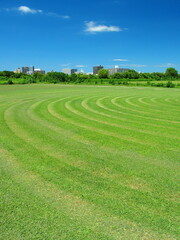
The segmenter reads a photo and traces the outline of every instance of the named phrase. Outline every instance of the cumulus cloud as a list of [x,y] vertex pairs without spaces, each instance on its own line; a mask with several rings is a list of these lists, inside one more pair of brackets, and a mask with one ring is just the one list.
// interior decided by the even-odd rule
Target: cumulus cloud
[[38,10],[30,8],[26,6],[21,6],[17,8],[18,11],[25,14],[32,13],[30,14],[42,13],[43,11],[42,10]]
[[93,34],[101,32],[119,32],[123,30],[120,27],[116,26],[109,25],[111,26],[103,25],[97,25],[97,23],[93,21],[90,21],[85,23],[86,25],[85,32]]
[[113,59],[113,61],[121,61],[119,62],[129,61],[126,59]]

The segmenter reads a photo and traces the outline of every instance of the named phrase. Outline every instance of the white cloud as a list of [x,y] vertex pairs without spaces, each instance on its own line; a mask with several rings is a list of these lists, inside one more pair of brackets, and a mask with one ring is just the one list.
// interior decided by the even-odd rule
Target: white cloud
[[114,67],[123,68],[141,68],[148,67],[148,65],[145,65],[141,64],[143,65],[137,64],[120,64],[115,66],[113,65],[107,65],[104,67],[111,68],[116,68]]
[[84,68],[88,66],[82,65],[75,65],[74,67],[80,68]]
[[165,63],[167,64],[156,65],[153,67],[160,67],[164,68],[171,67],[176,67],[178,65],[171,63]]
[[70,63],[64,63],[66,64],[62,64],[59,66],[64,67],[68,67],[72,64]]
[[65,19],[69,19],[71,17],[67,15],[63,16],[60,16]]
[[121,61],[119,62],[129,61],[126,59],[113,59],[113,61]]
[[50,12],[44,12],[43,10],[33,9],[27,6],[21,6],[17,8],[5,8],[4,10],[8,12],[15,11],[17,11],[23,14],[43,14],[45,16],[55,17],[63,19],[68,19],[71,17],[67,15],[60,15],[56,13]]
[[121,66],[126,67],[136,67],[134,68],[138,67],[136,68],[143,67],[147,67],[147,65],[133,64],[122,64],[119,66],[123,67]]
[[68,19],[71,17],[67,15],[60,15],[56,13],[50,12],[46,13],[47,16],[55,17],[64,19]]
[[100,32],[119,32],[123,30],[119,27],[117,26],[113,26],[109,25],[111,26],[103,25],[97,25],[96,22],[92,21],[87,22],[85,23],[86,25],[85,33],[86,32],[94,34]]
[[40,10],[32,9],[26,6],[21,6],[17,8],[18,11],[25,14],[31,13],[32,14],[41,13],[44,11]]

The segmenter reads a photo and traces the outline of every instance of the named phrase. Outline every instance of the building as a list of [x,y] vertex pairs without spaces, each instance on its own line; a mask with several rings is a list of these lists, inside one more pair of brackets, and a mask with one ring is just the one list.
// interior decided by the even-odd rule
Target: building
[[66,74],[71,75],[71,69],[63,69],[62,72]]
[[62,72],[69,75],[73,74],[78,72],[78,70],[76,69],[63,69]]
[[21,73],[21,69],[19,68],[15,70],[14,69],[14,73]]
[[29,66],[29,71],[26,73],[30,75],[34,74],[34,66],[30,67]]
[[29,71],[29,67],[22,67],[22,73],[28,74],[26,73]]
[[108,69],[109,73],[109,75],[111,75],[115,73],[121,73],[125,72],[129,70],[128,68],[120,68],[117,66],[114,67],[116,68]]
[[30,67],[22,67],[22,73],[29,74],[29,75],[34,74],[34,66]]
[[99,70],[104,68],[102,67],[104,66],[98,65],[100,66],[94,66],[93,69],[93,74],[96,75],[97,75]]
[[38,69],[34,69],[34,73],[40,73],[44,75],[45,75],[46,71],[45,73],[45,70]]
[[30,66],[32,67],[22,67],[22,72],[29,75],[33,75],[34,73],[38,72],[42,74],[45,74],[45,71],[40,69],[35,69],[34,66]]
[[71,69],[71,74],[77,73],[77,69]]

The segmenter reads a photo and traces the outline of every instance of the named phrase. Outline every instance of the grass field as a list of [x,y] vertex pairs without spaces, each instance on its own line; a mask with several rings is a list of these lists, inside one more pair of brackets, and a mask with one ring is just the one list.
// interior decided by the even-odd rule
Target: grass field
[[169,240],[178,239],[179,235],[178,189],[180,150],[180,89],[124,87],[41,85],[22,86],[0,86],[0,149],[1,181],[0,190],[1,212],[0,239],[5,240],[108,240],[132,240],[136,239],[151,240],[164,239]]

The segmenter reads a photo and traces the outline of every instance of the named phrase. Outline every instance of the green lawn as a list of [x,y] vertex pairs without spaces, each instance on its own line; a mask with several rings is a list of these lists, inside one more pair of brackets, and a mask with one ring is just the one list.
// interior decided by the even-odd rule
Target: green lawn
[[178,239],[179,235],[178,189],[180,150],[180,89],[99,86],[25,85],[23,86],[0,86],[0,164],[1,168],[0,201],[1,212],[0,239],[5,240],[72,240],[130,240],[134,239],[153,240],[169,240]]

